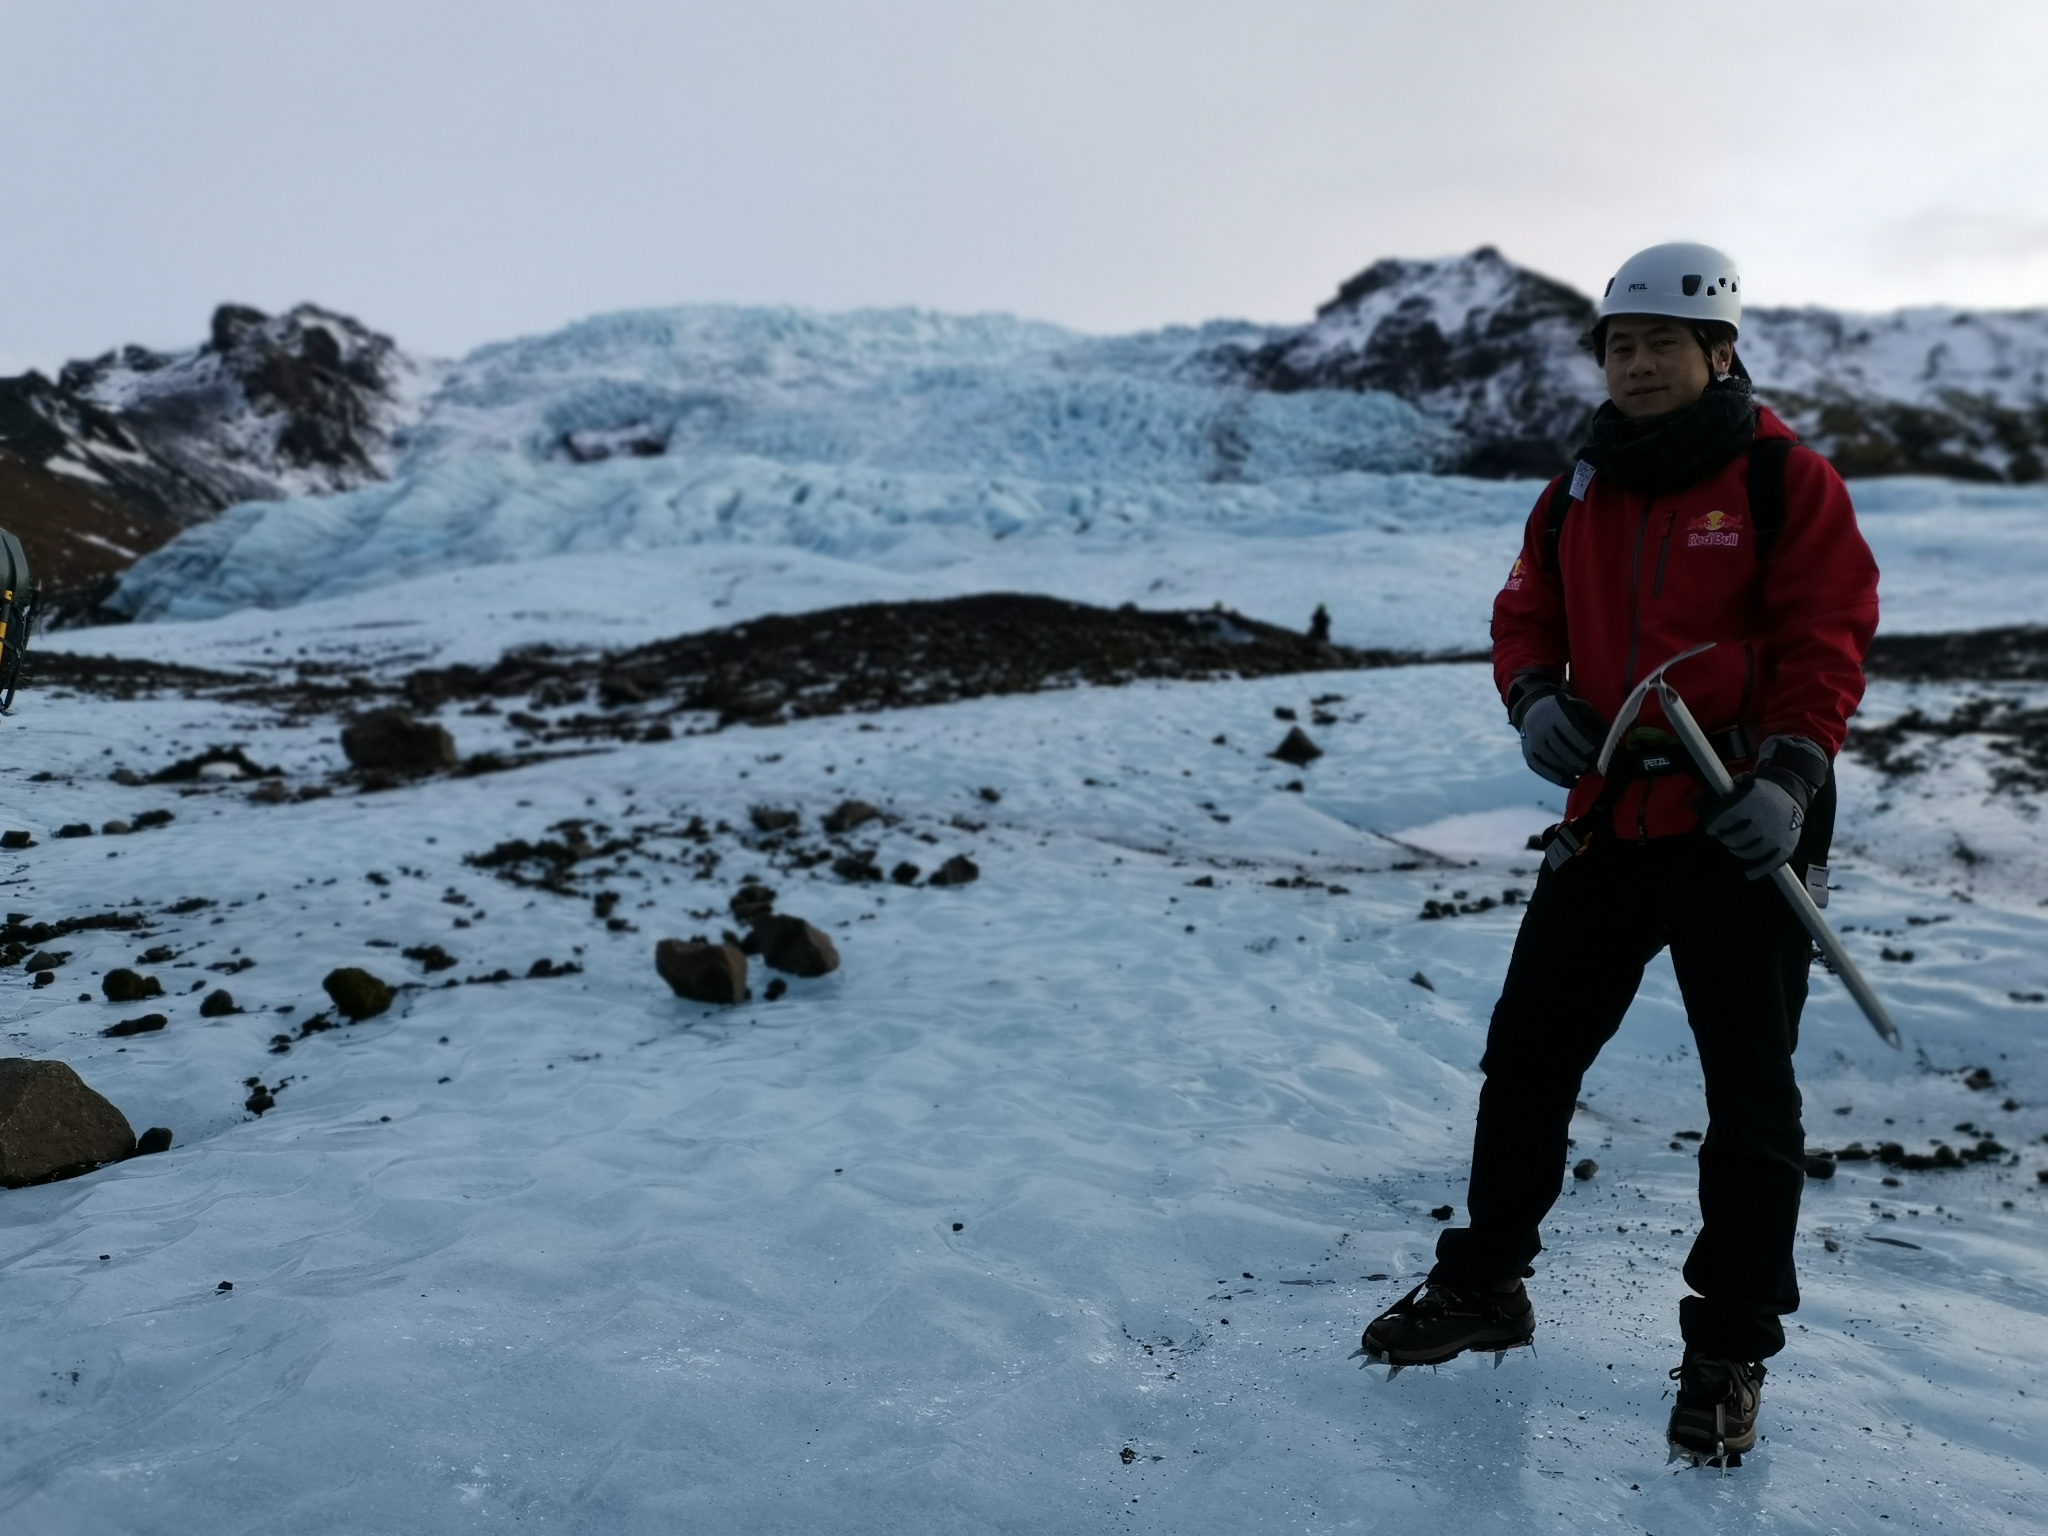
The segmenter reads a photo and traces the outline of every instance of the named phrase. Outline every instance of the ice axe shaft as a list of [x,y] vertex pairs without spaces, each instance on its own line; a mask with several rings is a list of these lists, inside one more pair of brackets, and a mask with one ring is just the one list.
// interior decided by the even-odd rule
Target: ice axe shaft
[[[1903,1049],[1900,1033],[1886,1008],[1820,912],[1808,890],[1788,864],[1780,864],[1770,876],[1879,1035],[1895,1049]],[[1663,668],[1653,675],[1665,717],[1687,750],[1708,786],[1723,797],[1734,790],[1732,777],[1678,693],[1662,677]]]
[[1694,646],[1671,657],[1649,673],[1631,690],[1611,725],[1595,764],[1595,770],[1603,776],[1607,773],[1613,756],[1638,716],[1644,699],[1653,688],[1662,688],[1664,675],[1671,667],[1713,648],[1715,642],[1709,641]]

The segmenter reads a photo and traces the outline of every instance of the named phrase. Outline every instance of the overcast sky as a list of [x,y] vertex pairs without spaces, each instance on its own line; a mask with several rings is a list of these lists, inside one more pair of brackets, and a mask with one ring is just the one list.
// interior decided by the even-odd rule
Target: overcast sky
[[356,314],[416,350],[443,355],[613,308],[704,301],[1011,311],[1103,332],[1221,316],[1297,321],[1373,258],[1449,254],[1481,244],[1593,292],[1632,248],[1670,238],[1708,239],[1737,253],[1754,300],[1874,308],[1925,302],[2048,304],[2048,9],[2042,0],[1669,4],[1588,0],[602,0],[0,0],[0,371],[121,344],[191,345],[224,298],[276,309],[306,298]]

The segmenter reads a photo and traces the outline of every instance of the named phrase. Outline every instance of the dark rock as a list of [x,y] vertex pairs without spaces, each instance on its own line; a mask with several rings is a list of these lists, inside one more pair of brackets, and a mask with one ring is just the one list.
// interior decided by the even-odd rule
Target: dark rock
[[402,956],[419,964],[426,973],[433,973],[453,968],[459,961],[438,944],[424,944],[407,947],[401,950]]
[[987,786],[982,786],[977,791],[978,796],[984,801],[991,804],[999,803],[1002,797],[1000,792],[995,788]]
[[154,808],[134,816],[132,826],[138,831],[170,824],[175,819],[173,811],[163,808]]
[[131,969],[123,967],[109,971],[103,979],[102,990],[108,1000],[117,1003],[132,1003],[164,995],[161,980],[152,976],[144,976]]
[[743,1001],[747,997],[748,962],[737,946],[723,943],[713,944],[700,939],[684,940],[669,938],[658,942],[655,955],[656,970],[677,995],[693,1001],[715,1004],[729,1004]]
[[1268,756],[1297,767],[1304,767],[1324,754],[1322,750],[1298,725],[1291,728],[1281,743]]
[[800,813],[794,810],[761,805],[750,807],[749,815],[750,822],[757,831],[764,833],[776,833],[794,828],[800,824]]
[[136,1145],[132,1127],[116,1107],[85,1084],[71,1067],[59,1061],[16,1059],[0,1060],[0,1184],[10,1188],[74,1174],[131,1155]]
[[395,989],[368,971],[358,967],[340,967],[328,973],[321,983],[338,1010],[352,1020],[358,1021],[380,1015],[389,1009],[395,997]]
[[110,819],[101,826],[101,834],[106,835],[128,835],[133,829],[130,822],[120,819]]
[[353,768],[367,772],[415,776],[454,768],[460,759],[452,735],[440,724],[419,721],[403,709],[385,709],[358,716],[343,727],[340,740],[344,752]]
[[1580,1160],[1573,1165],[1572,1172],[1575,1179],[1582,1181],[1590,1180],[1599,1172],[1599,1165],[1592,1159],[1588,1158]]
[[1273,712],[1275,719],[1285,722],[1295,722],[1298,718],[1298,713],[1291,707],[1276,707]]
[[113,771],[110,777],[112,782],[125,787],[140,787],[147,782],[143,775],[131,767],[123,766]]
[[854,882],[877,882],[883,879],[883,873],[875,862],[872,852],[861,851],[836,857],[831,864],[833,873],[846,880]]
[[199,1012],[202,1017],[221,1017],[233,1015],[241,1011],[237,1006],[230,992],[225,989],[216,988],[205,996],[200,1003]]
[[917,864],[907,861],[898,863],[890,872],[890,879],[898,885],[910,886],[915,884],[921,872]]
[[23,969],[31,971],[53,970],[65,964],[71,957],[71,951],[36,950],[23,964]]
[[1980,1066],[1969,1071],[1963,1078],[1964,1086],[1977,1091],[1987,1091],[1997,1086],[1995,1077],[1988,1069]]
[[1452,1219],[1455,1213],[1454,1206],[1444,1205],[1432,1209],[1430,1213],[1433,1219],[1440,1221],[1448,1221]]
[[63,824],[56,833],[59,838],[71,838],[88,837],[92,835],[94,830],[90,823],[84,822]]
[[773,888],[750,880],[741,886],[731,899],[730,909],[734,917],[742,924],[750,927],[761,922],[772,914],[777,893]]
[[163,1030],[168,1022],[166,1014],[152,1013],[136,1018],[122,1021],[103,1030],[102,1035],[109,1038],[124,1038]]
[[976,881],[980,875],[979,867],[973,860],[965,855],[954,855],[946,860],[928,879],[927,885],[945,887],[962,885]]
[[169,1150],[173,1143],[173,1131],[167,1127],[151,1127],[143,1132],[136,1142],[135,1155],[153,1155]]
[[282,769],[262,765],[249,758],[239,746],[214,746],[201,753],[178,761],[149,775],[152,783],[189,783],[203,780],[228,781],[243,779],[272,779],[281,776]]
[[554,963],[550,957],[541,957],[533,962],[526,973],[527,979],[546,979],[581,974],[583,968],[575,962]]
[[1836,1171],[1836,1163],[1834,1158],[1824,1153],[1809,1153],[1805,1159],[1805,1170],[1807,1178],[1823,1181],[1832,1179]]
[[35,972],[32,985],[39,989],[54,984],[56,977],[55,972],[48,970]]
[[36,846],[36,841],[28,830],[14,829],[0,833],[0,849],[21,850]]
[[1409,979],[1412,984],[1434,992],[1436,990],[1430,980],[1423,971],[1417,970]]
[[788,992],[788,984],[780,977],[774,977],[769,980],[764,989],[763,995],[765,1000],[771,1002],[778,1000]]
[[823,829],[829,834],[841,835],[879,817],[881,813],[878,808],[865,801],[850,799],[840,804],[822,818]]
[[267,1110],[275,1106],[276,1101],[272,1090],[259,1084],[254,1088],[245,1102],[245,1108],[260,1118]]
[[282,779],[266,779],[251,790],[247,798],[254,803],[270,805],[286,804],[291,797],[289,789]]
[[786,915],[770,916],[757,925],[754,934],[764,963],[773,969],[801,977],[822,976],[838,968],[840,957],[831,939],[822,931],[802,919]]
[[1314,643],[1328,643],[1331,638],[1331,618],[1325,605],[1318,603],[1312,615],[1311,622],[1306,635]]

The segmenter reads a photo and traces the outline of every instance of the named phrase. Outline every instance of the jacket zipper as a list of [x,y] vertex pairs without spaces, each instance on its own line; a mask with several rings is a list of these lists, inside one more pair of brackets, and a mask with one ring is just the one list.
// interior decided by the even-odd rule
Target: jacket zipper
[[1624,689],[1632,688],[1636,680],[1634,674],[1638,658],[1640,622],[1640,568],[1651,512],[1655,499],[1653,495],[1646,498],[1641,516],[1632,562],[1631,581],[1631,631],[1624,680]]
[[1672,533],[1675,526],[1676,509],[1672,509],[1667,515],[1666,525],[1661,538],[1659,555],[1652,593],[1653,598],[1660,598]]
[[[1641,564],[1655,496],[1646,497],[1639,525],[1631,569],[1631,628],[1624,687],[1634,687],[1640,636],[1640,584]],[[1638,843],[1647,843],[1647,804],[1650,797],[1650,781],[1646,779],[1638,782]],[[1662,558],[1660,554],[1658,584],[1661,589]]]

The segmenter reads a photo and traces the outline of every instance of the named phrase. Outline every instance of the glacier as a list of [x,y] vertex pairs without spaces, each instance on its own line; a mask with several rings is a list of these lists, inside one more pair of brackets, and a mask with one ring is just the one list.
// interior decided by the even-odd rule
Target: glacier
[[[950,531],[980,538],[1051,534],[1133,536],[1188,525],[1289,533],[1360,525],[1419,499],[1410,474],[1433,466],[1446,432],[1391,395],[1342,391],[1272,394],[1211,377],[1202,359],[1249,328],[1229,324],[1104,341],[1025,321],[890,311],[821,318],[795,311],[704,308],[609,316],[531,340],[488,347],[447,370],[404,441],[393,480],[337,495],[249,502],[184,535],[128,572],[109,606],[138,619],[207,617],[247,605],[276,607],[460,566],[600,549],[752,542],[871,559]],[[1461,495],[1472,504],[1500,494],[1481,483]]]

